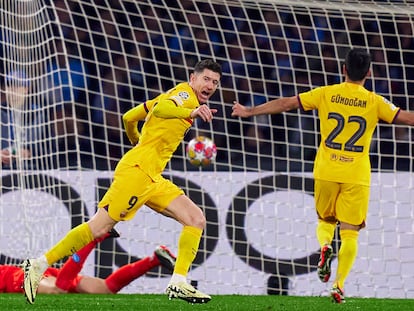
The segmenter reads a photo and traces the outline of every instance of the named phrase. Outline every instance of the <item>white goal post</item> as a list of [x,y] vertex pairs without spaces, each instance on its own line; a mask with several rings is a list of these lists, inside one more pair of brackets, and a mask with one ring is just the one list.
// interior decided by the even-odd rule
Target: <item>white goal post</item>
[[[346,51],[352,47],[366,48],[372,55],[372,76],[365,85],[404,109],[414,110],[414,8],[409,1],[237,0],[226,1],[202,0],[1,0],[0,11],[1,158],[0,233],[0,264],[18,263],[27,256],[39,255],[60,239],[70,228],[82,222],[95,212],[97,202],[109,185],[115,164],[131,147],[122,127],[121,116],[125,111],[187,79],[195,63],[200,59],[211,58],[222,64],[223,74],[219,89],[209,104],[219,110],[212,124],[197,122],[175,154],[165,173],[184,189],[206,213],[208,223],[194,264],[188,277],[201,289],[212,294],[259,294],[326,295],[330,285],[320,283],[315,272],[319,249],[315,238],[316,219],[313,203],[313,160],[319,140],[317,114],[297,110],[274,116],[257,117],[244,120],[230,117],[233,100],[252,106],[279,96],[291,96],[313,87],[340,82],[342,78],[341,67]],[[403,126],[379,124],[371,149],[373,173],[369,216],[366,229],[361,232],[358,258],[346,285],[346,296],[414,298],[414,241],[413,226],[414,210],[412,129]],[[88,261],[83,273],[106,277],[115,267],[151,254],[158,244],[165,244],[175,252],[180,226],[143,207],[133,221],[119,224],[120,238],[102,243]],[[200,134],[213,138],[218,148],[216,163],[204,169],[192,167],[185,158],[186,142]],[[123,292],[163,292],[168,279],[165,269],[157,269],[132,283]],[[335,255],[340,242],[335,240]]]

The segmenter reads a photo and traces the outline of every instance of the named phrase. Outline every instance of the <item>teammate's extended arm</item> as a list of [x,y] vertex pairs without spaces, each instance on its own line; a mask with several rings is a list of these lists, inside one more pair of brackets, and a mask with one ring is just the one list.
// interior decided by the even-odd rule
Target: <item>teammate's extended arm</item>
[[138,121],[143,120],[147,116],[148,110],[146,107],[146,103],[143,103],[131,109],[124,114],[122,118],[124,126],[127,136],[133,146],[137,144],[139,140],[140,134],[138,130]]
[[295,109],[299,107],[299,100],[297,96],[290,97],[284,97],[272,100],[267,102],[260,105],[249,107],[244,106],[239,103],[235,101],[232,110],[232,116],[244,117],[248,117],[257,115],[272,114],[276,114]]
[[414,113],[404,110],[401,109],[398,113],[394,121],[395,124],[402,124],[414,126]]

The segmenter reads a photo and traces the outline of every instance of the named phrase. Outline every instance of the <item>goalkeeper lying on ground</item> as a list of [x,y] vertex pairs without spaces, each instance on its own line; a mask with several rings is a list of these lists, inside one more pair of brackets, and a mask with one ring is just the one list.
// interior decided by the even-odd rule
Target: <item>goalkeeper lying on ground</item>
[[[105,294],[110,294],[119,292],[124,287],[153,268],[161,265],[173,272],[175,261],[175,257],[165,245],[157,247],[153,255],[123,266],[114,272],[105,279],[87,276],[79,274],[88,256],[98,243],[109,237],[118,237],[119,235],[114,229],[103,237],[94,240],[85,246],[76,253],[70,257],[60,269],[51,267],[46,270],[40,282],[37,293],[44,294],[74,293]],[[12,265],[0,265],[0,293],[23,293],[23,284],[24,272],[22,268]]]

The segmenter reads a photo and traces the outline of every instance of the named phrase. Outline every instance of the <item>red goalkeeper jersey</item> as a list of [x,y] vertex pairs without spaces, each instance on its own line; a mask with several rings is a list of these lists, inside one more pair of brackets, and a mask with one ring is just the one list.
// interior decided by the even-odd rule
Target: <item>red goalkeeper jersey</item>
[[[24,272],[22,268],[11,265],[0,265],[0,293],[24,293],[22,288],[24,276]],[[73,280],[71,285],[68,291],[70,293],[77,293],[76,289],[82,277],[81,275],[77,275]],[[57,277],[61,269],[50,267],[44,272],[44,277],[52,276],[53,277]]]

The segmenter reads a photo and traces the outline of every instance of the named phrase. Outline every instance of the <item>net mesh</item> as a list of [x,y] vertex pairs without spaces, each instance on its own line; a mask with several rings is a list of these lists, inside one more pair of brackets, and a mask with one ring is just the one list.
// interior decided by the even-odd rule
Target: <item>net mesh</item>
[[[190,71],[199,59],[212,58],[222,64],[223,74],[219,89],[210,101],[210,106],[219,110],[212,124],[197,122],[175,154],[165,173],[187,191],[206,212],[208,223],[191,277],[211,293],[280,294],[286,293],[303,295],[324,293],[326,287],[314,281],[318,247],[314,237],[315,217],[313,208],[311,171],[319,139],[317,114],[311,112],[293,111],[279,115],[258,117],[242,120],[231,117],[232,102],[236,100],[246,105],[255,105],[279,96],[291,96],[313,87],[340,82],[344,55],[350,47],[367,48],[373,56],[372,75],[365,85],[402,108],[412,110],[414,71],[413,7],[409,1],[214,1],[176,0],[134,1],[1,0],[1,18],[0,47],[2,182],[0,220],[2,262],[17,262],[26,255],[37,255],[52,245],[70,228],[89,218],[109,183],[116,163],[131,146],[122,128],[121,115],[129,109],[189,78]],[[412,184],[412,130],[403,126],[379,124],[371,148],[371,157],[374,174],[368,230],[361,233],[360,255],[347,294],[369,296],[414,297],[413,273]],[[87,267],[94,275],[105,276],[115,267],[151,253],[159,242],[174,248],[180,229],[175,224],[143,209],[138,216],[139,220],[119,225],[123,236],[100,247]],[[217,163],[201,170],[190,165],[185,158],[185,143],[198,134],[213,138],[218,148]],[[150,277],[138,280],[126,290],[158,292],[167,280]]]

